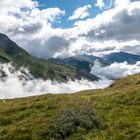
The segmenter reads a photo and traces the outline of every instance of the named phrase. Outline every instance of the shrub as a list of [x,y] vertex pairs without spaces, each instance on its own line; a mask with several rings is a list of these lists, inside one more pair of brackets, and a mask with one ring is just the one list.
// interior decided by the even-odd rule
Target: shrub
[[47,135],[49,135],[51,137],[58,139],[65,139],[77,131],[86,130],[95,129],[99,129],[100,127],[100,122],[98,118],[97,118],[95,113],[92,107],[86,106],[75,106],[77,107],[73,107],[66,109],[65,109],[59,112],[55,119],[53,120],[56,120],[49,125]]

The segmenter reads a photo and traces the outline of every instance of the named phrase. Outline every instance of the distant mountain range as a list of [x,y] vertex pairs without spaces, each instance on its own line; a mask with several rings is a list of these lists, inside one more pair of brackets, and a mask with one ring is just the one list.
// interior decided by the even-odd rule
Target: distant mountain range
[[112,53],[102,56],[104,57],[98,57],[93,55],[89,55],[83,54],[85,55],[79,55],[71,57],[65,58],[66,59],[52,58],[48,60],[51,62],[53,62],[61,64],[65,64],[73,66],[79,69],[84,70],[88,72],[92,71],[91,70],[91,68],[94,64],[96,60],[97,61],[103,66],[109,65],[115,62],[118,63],[127,62],[129,64],[134,64],[138,61],[140,61],[140,56],[138,55],[132,54],[125,52],[114,52],[116,53]]
[[91,63],[94,63],[96,59],[97,60],[102,64],[105,65],[109,65],[115,62],[117,63],[121,63],[126,61],[128,64],[134,64],[138,61],[140,61],[140,56],[138,55],[133,54],[125,52],[116,52],[112,53],[105,55],[101,57],[99,57],[91,55],[84,55],[86,54],[77,56],[75,56]]
[[42,60],[33,56],[29,54],[6,36],[6,35],[0,33],[0,63],[4,63],[13,62],[13,63],[17,69],[18,69],[23,66],[27,68],[33,76],[39,78],[55,80],[57,81],[64,82],[70,79],[74,80],[75,79],[83,79],[81,78],[87,79],[93,81],[97,81],[99,78],[97,76],[90,74],[91,68],[97,60],[104,66],[109,65],[115,62],[120,63],[125,61],[130,64],[133,64],[140,60],[140,56],[124,52],[118,52],[109,54],[102,57],[98,57],[93,55],[86,55],[86,54],[70,57],[63,59],[56,58],[52,58],[48,60]]
[[104,63],[111,64],[115,62],[120,63],[121,63],[125,61],[129,64],[134,64],[138,61],[140,61],[140,56],[138,55],[128,53],[124,52],[116,52],[118,53],[113,53],[106,55],[105,56],[101,58]]
[[72,80],[76,79],[80,79],[82,78],[87,79],[92,81],[100,79],[86,71],[80,69],[76,67],[70,65],[60,64],[53,63],[46,60],[42,60],[33,56],[32,56],[26,52],[26,51],[21,48],[15,43],[9,39],[6,35],[0,33],[0,63],[4,63],[13,62],[13,63],[17,70],[18,69],[21,67],[26,67],[33,76],[37,78],[49,79],[58,81],[63,82],[67,81],[68,79],[72,79]]

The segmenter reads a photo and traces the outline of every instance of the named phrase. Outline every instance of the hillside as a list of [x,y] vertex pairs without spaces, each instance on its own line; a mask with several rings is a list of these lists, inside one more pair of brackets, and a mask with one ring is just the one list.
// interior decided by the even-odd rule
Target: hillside
[[93,63],[77,57],[67,57],[69,58],[62,59],[56,58],[52,58],[48,60],[51,62],[53,62],[61,64],[70,65],[75,67],[81,70],[83,70],[89,72],[91,71],[91,66],[93,66]]
[[9,39],[6,35],[2,34],[0,34],[0,62],[2,63],[13,62],[17,69],[18,68],[23,66],[27,68],[34,77],[39,78],[55,80],[63,82],[67,81],[69,79],[73,79],[71,80],[84,78],[93,81],[98,79],[97,77],[85,71],[80,70],[75,67],[70,66],[61,64],[52,63],[48,61],[42,60],[32,56],[26,52],[26,51],[21,48],[15,43]]
[[47,95],[31,97],[19,99],[7,100],[0,100],[0,140],[39,140],[61,139],[78,140],[139,140],[140,138],[140,78],[140,74],[135,75],[131,76],[118,80],[109,87],[109,88],[101,90],[95,90],[85,91],[73,94]]

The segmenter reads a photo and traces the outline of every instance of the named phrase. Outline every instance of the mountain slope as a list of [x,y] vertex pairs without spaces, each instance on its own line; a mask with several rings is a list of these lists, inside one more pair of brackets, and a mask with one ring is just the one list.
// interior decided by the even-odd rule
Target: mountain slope
[[76,67],[78,69],[84,70],[88,72],[92,71],[91,70],[90,66],[91,66],[94,64],[87,61],[77,57],[69,57],[64,59],[54,58],[48,60],[51,62],[53,62],[63,64],[70,65]]
[[[93,140],[139,140],[140,138],[140,77],[140,73],[135,75],[131,76],[118,80],[109,87],[109,88],[101,90],[95,90],[85,91],[73,94],[49,95],[49,94],[41,96],[32,97],[20,99],[8,100],[1,100],[0,105],[0,140],[9,140],[14,139],[19,140],[23,139],[36,140],[47,139],[45,140],[54,139],[59,139],[56,137],[65,134],[65,138],[60,139],[79,140],[84,139],[88,140],[92,139]],[[89,123],[90,119],[86,114],[90,115],[90,112],[93,116],[94,120],[99,118],[101,125],[100,127],[97,127],[98,121],[95,120],[96,126],[91,127]],[[80,124],[76,123],[75,126],[78,126],[76,131],[73,131],[73,126],[71,129],[71,124],[73,120],[73,112],[80,120]],[[89,106],[96,111],[96,119],[93,113],[89,111]],[[81,114],[78,116],[80,112],[76,109],[79,108]],[[69,115],[69,109],[72,112]]]
[[[91,69],[91,67],[93,64],[89,62],[76,57],[69,57],[64,59],[54,58],[49,59],[47,60],[51,63],[61,64],[69,66],[71,66],[77,69],[77,73],[81,73],[81,71],[84,76],[85,74],[85,77],[91,77],[90,81],[91,80],[94,81],[98,81],[99,79],[97,76],[93,75],[90,73]],[[79,80],[80,76],[79,78],[77,74],[77,77]]]
[[38,78],[48,79],[60,81],[67,81],[68,79],[68,78],[73,80],[75,79],[79,79],[84,78],[90,80],[97,80],[99,79],[95,76],[87,72],[79,70],[74,67],[64,65],[60,64],[52,63],[51,62],[39,59],[30,55],[7,37],[6,35],[0,34],[0,61],[1,63],[14,62],[14,65],[18,68],[22,66],[27,67],[32,75]]

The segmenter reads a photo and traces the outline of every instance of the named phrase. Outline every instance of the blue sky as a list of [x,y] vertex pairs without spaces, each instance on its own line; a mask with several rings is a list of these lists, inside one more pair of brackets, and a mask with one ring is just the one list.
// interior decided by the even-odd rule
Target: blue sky
[[91,15],[85,18],[85,19],[90,17],[94,17],[98,14],[102,12],[102,10],[98,7],[94,6],[96,5],[96,0],[44,0],[46,1],[42,0],[38,0],[40,7],[40,9],[46,8],[50,8],[57,7],[61,9],[61,10],[65,10],[65,15],[61,17],[61,22],[59,23],[53,23],[53,27],[57,27],[66,28],[73,26],[73,23],[76,21],[72,21],[68,20],[68,17],[72,15],[73,11],[75,11],[77,8],[82,7],[86,5],[91,5],[92,7],[92,8],[88,10],[90,14]]
[[[75,20],[72,21],[68,20],[68,17],[72,15],[72,14],[77,8],[82,7],[86,5],[91,5],[91,7],[88,11],[90,15],[91,16],[89,16],[83,19],[86,20],[88,18],[92,18],[106,10],[108,10],[115,7],[114,6],[116,0],[100,0],[104,2],[104,7],[102,8],[97,7],[96,5],[98,0],[36,0],[39,2],[40,8],[41,9],[46,8],[50,8],[57,7],[61,9],[61,10],[65,10],[65,15],[61,17],[61,21],[60,23],[56,23],[56,22],[51,25],[55,28],[59,27],[62,28],[67,28],[72,27],[75,21]],[[140,1],[138,0],[121,0],[124,1],[129,1],[133,2],[136,1]]]

